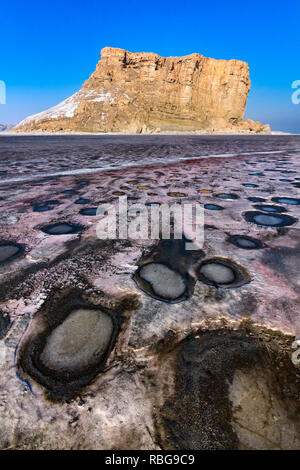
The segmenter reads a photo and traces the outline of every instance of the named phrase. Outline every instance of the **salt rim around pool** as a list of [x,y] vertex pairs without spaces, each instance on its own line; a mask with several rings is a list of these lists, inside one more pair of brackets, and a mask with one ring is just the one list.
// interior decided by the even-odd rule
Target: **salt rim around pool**
[[250,282],[251,278],[247,271],[242,266],[227,258],[215,257],[202,261],[196,269],[196,274],[199,280],[209,285],[216,287],[230,288],[239,287],[249,282]]
[[204,204],[204,209],[211,210],[215,210],[219,211],[220,210],[224,210],[224,208],[223,207],[216,204],[215,204],[207,203],[209,204]]
[[80,215],[89,216],[96,216],[97,214],[97,207],[91,207],[87,208],[84,208],[79,211]]
[[257,204],[253,206],[255,209],[260,210],[264,212],[271,213],[278,213],[285,212],[287,211],[285,207],[281,206],[272,205],[266,204]]
[[172,303],[176,303],[186,300],[192,295],[196,280],[194,276],[190,275],[190,268],[197,262],[204,257],[204,252],[200,249],[192,250],[186,249],[186,243],[190,242],[183,234],[183,239],[177,239],[161,240],[153,246],[151,252],[142,256],[138,263],[138,268],[134,274],[133,279],[137,285],[143,292],[157,300]]
[[288,226],[292,225],[297,222],[297,219],[291,216],[285,214],[277,213],[277,215],[264,212],[254,211],[249,211],[244,214],[244,216],[247,222],[251,222],[257,225],[267,227],[281,227]]
[[249,236],[243,235],[233,235],[228,237],[226,241],[234,245],[239,248],[248,250],[257,249],[261,249],[263,246],[262,242]]
[[271,200],[274,202],[282,204],[293,205],[300,205],[300,199],[288,197],[273,197]]
[[187,287],[186,283],[183,277],[177,272],[171,269],[164,264],[160,263],[150,263],[145,265],[140,268],[138,274],[140,278],[148,283],[155,296],[164,300],[174,301],[179,299],[183,296],[186,291]]
[[73,202],[76,204],[88,204],[90,201],[90,199],[80,198],[75,201]]
[[7,263],[8,263],[21,256],[25,253],[25,250],[24,245],[15,242],[2,240],[1,242],[0,240],[0,265]]
[[43,212],[50,211],[54,209],[54,205],[37,205],[39,206],[34,206],[33,209],[34,212]]
[[261,202],[265,202],[266,200],[265,198],[257,197],[248,197],[247,199],[252,202],[256,203]]
[[132,308],[126,301],[114,310],[109,310],[101,305],[96,305],[84,300],[81,293],[74,289],[66,289],[64,294],[57,292],[47,300],[33,318],[17,350],[17,367],[20,373],[27,381],[32,379],[44,387],[47,397],[56,402],[66,401],[72,398],[98,374],[103,371],[107,359],[114,345],[119,328],[120,322],[119,316],[124,309]]
[[56,222],[58,223],[50,224],[40,227],[35,227],[38,228],[45,233],[49,235],[60,235],[75,234],[85,229],[81,226],[67,222]]
[[110,316],[105,313],[98,310],[79,308],[72,311],[66,319],[58,326],[53,330],[47,339],[45,346],[40,356],[40,360],[47,368],[58,371],[68,371],[70,372],[83,370],[98,362],[107,348],[109,344],[113,331],[113,322]]
[[217,193],[219,194],[214,194],[215,197],[226,200],[234,200],[239,199],[239,196],[235,194],[231,193]]

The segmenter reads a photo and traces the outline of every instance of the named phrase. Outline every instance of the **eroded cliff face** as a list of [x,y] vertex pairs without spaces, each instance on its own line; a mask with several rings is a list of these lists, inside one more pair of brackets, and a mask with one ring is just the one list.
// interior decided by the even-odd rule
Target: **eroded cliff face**
[[264,126],[251,120],[243,121],[243,117],[250,85],[248,63],[236,60],[215,60],[195,53],[187,56],[163,58],[153,53],[133,53],[120,49],[107,47],[101,50],[101,59],[98,63],[95,71],[83,85],[80,91],[58,105],[46,111],[25,119],[15,129],[19,131],[75,131],[98,132],[184,132],[194,131],[269,132],[269,126]]

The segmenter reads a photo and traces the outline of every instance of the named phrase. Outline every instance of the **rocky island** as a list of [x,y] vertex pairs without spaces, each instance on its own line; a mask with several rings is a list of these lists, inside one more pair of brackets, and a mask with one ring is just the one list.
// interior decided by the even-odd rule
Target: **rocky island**
[[248,63],[238,60],[217,60],[195,53],[181,57],[161,57],[154,53],[133,53],[117,48],[105,47],[101,52],[101,59],[98,63],[95,70],[79,91],[61,103],[45,111],[27,118],[20,122],[14,129],[18,132],[111,132],[142,133],[173,132],[184,133],[188,132],[255,133],[270,133],[270,127],[249,119],[243,120],[250,84]]

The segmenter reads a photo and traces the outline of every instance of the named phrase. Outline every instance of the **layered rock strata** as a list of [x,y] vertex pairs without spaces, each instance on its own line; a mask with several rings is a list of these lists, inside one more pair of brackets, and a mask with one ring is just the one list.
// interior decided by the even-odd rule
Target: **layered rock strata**
[[148,133],[149,132],[239,132],[270,133],[270,128],[252,120],[243,120],[250,84],[248,63],[238,60],[217,60],[195,53],[181,57],[161,57],[154,53],[132,53],[122,49],[106,47],[101,52],[101,59],[98,63],[94,72],[79,91],[61,103],[43,112],[26,118],[14,129],[18,131],[45,131],[56,132],[63,131]]

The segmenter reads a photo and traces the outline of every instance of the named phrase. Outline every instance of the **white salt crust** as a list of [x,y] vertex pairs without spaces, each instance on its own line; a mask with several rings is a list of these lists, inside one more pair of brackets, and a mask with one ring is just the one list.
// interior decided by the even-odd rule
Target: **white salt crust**
[[235,279],[233,270],[231,268],[221,264],[217,263],[209,263],[203,265],[200,270],[200,273],[204,276],[209,280],[218,284],[227,284],[234,281],[234,279]]
[[80,308],[72,312],[63,323],[53,330],[47,340],[45,347],[40,356],[41,361],[49,368],[55,370],[73,370],[86,367],[97,362],[108,347],[113,331],[113,322],[110,316],[100,311]]
[[181,296],[186,290],[186,286],[182,277],[180,274],[170,269],[166,266],[162,264],[158,263],[151,263],[142,267],[139,274],[141,278],[149,282],[151,285],[154,292],[161,297],[172,300],[177,298]]

